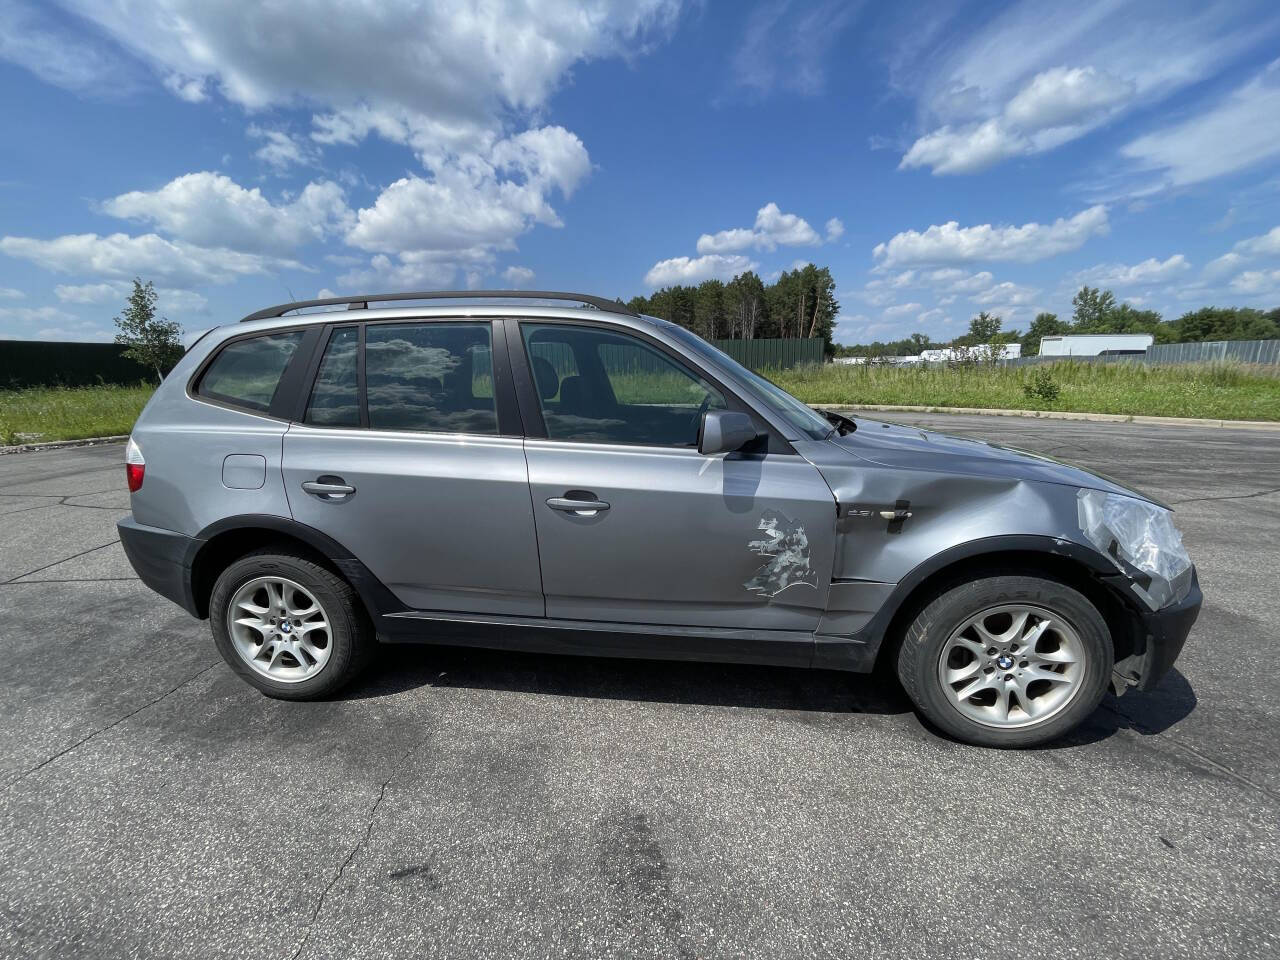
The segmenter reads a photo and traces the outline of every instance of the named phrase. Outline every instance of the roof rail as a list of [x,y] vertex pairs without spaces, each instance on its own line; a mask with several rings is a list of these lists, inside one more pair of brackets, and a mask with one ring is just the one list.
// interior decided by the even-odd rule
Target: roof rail
[[367,308],[371,303],[416,300],[457,299],[533,299],[574,301],[589,305],[603,311],[635,317],[640,315],[618,302],[595,296],[568,292],[513,290],[466,290],[462,291],[429,291],[360,295],[299,301],[267,307],[243,318],[241,322],[281,317],[293,311],[313,307],[345,305],[351,310]]

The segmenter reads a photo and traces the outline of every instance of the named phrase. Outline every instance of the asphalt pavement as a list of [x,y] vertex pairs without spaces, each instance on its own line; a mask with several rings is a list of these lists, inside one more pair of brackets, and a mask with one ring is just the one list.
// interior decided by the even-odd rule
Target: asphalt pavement
[[236,678],[217,657],[205,625],[141,586],[123,556],[113,524],[129,507],[119,445],[0,457],[0,957],[80,957],[771,957],[1280,957],[1280,603],[1280,433],[901,413],[887,418],[973,435],[1064,458],[1141,488],[1171,504],[1199,570],[1206,606],[1175,671],[1152,693],[1110,698],[1076,735],[1047,749],[1006,753],[950,743],[921,724],[894,686],[874,678],[785,669],[598,660],[424,648],[390,648],[365,679],[334,702],[299,704],[267,700]]

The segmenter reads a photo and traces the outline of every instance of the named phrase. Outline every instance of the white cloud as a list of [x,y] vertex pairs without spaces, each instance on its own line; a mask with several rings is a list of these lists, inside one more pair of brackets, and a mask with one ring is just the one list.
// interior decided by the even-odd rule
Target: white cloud
[[[776,203],[771,202],[758,209],[753,229],[739,228],[724,230],[714,234],[703,234],[698,239],[696,249],[699,254],[710,254],[736,252],[752,248],[771,251],[780,246],[812,246],[821,245],[823,240],[807,221],[795,214],[783,213]],[[827,224],[829,235],[833,229],[832,224],[836,224],[835,238],[843,233],[843,225],[833,217]]]
[[708,279],[730,280],[734,276],[757,267],[756,263],[741,255],[730,255],[711,254],[693,258],[683,256],[659,261],[645,275],[644,282],[650,289],[681,284],[696,284]]
[[1181,186],[1200,182],[1249,168],[1280,156],[1280,61],[1275,61],[1260,74],[1208,109],[1184,121],[1135,139],[1121,149],[1121,153],[1144,169],[1159,172],[1159,186]]
[[124,282],[102,283],[75,285],[66,285],[60,284],[55,287],[55,294],[59,300],[66,303],[83,304],[94,304],[103,303],[120,298],[130,289]]
[[1106,207],[1097,204],[1068,219],[1061,218],[1048,225],[1032,222],[1020,226],[987,224],[961,228],[956,221],[931,226],[922,232],[912,230],[899,233],[887,242],[878,244],[872,252],[880,266],[885,268],[912,264],[957,263],[980,261],[1004,261],[1033,262],[1081,247],[1092,235],[1106,233],[1109,228]]
[[311,144],[297,138],[282,130],[265,128],[256,124],[250,124],[246,129],[246,134],[251,138],[263,141],[263,145],[255,151],[254,156],[272,168],[276,173],[281,174],[296,166],[316,166],[319,162],[319,151]]
[[246,189],[225,176],[211,171],[182,175],[155,191],[131,191],[102,203],[102,211],[117,217],[150,223],[181,241],[208,247],[220,247],[252,253],[285,254],[309,242],[322,240],[348,226],[353,221],[342,188],[328,180],[308,184],[294,201],[277,205],[270,202],[258,188]]
[[26,324],[62,322],[63,323],[78,320],[74,315],[58,308],[50,306],[41,307],[0,307],[0,319],[13,320]]
[[1128,100],[1135,93],[1135,84],[1089,66],[1076,68],[1056,67],[1038,74],[1008,102],[1003,112],[1006,120],[1020,130],[1033,131],[1090,123],[1098,114]]
[[[61,302],[79,304],[95,304],[114,303],[122,306],[132,290],[132,285],[124,281],[76,285],[55,285],[54,293]],[[166,310],[177,312],[204,312],[208,303],[206,296],[193,291],[160,287],[156,290],[158,308],[162,313]]]
[[1002,116],[954,129],[948,124],[916,140],[901,159],[900,168],[930,166],[934,175],[977,172],[1007,158],[1044,152],[1079,136],[1104,122],[1114,110],[1133,95],[1133,85],[1091,67],[1075,68],[1056,67],[1038,74],[1006,104]]
[[994,285],[973,295],[971,299],[974,303],[1007,307],[1022,306],[1032,303],[1040,291],[1034,288],[1006,281]]
[[1280,269],[1274,270],[1252,270],[1242,272],[1231,281],[1230,287],[1234,292],[1250,295],[1266,294],[1275,291],[1280,293]]
[[884,318],[896,318],[908,315],[921,310],[923,305],[917,302],[910,302],[886,307],[883,311]]
[[163,86],[180,99],[190,103],[201,103],[209,100],[205,82],[203,78],[186,77],[178,73],[170,72],[163,77]]
[[380,194],[373,206],[360,210],[346,238],[351,245],[370,251],[384,252],[466,250],[473,248],[510,249],[517,237],[537,223],[559,227],[561,221],[548,200],[553,189],[568,197],[590,170],[590,160],[579,138],[560,126],[530,130],[494,144],[486,157],[470,154],[437,169],[432,177],[408,176],[393,183]]
[[714,253],[724,253],[744,250],[757,246],[759,239],[757,235],[753,230],[746,228],[734,228],[720,231],[715,234],[704,234],[699,237],[696,246],[697,252],[701,254]]
[[1183,254],[1175,254],[1162,261],[1153,257],[1133,265],[1115,264],[1101,264],[1077,274],[1077,283],[1105,287],[1123,287],[1148,284],[1164,284],[1176,279],[1190,268],[1190,264]]
[[528,267],[513,265],[507,267],[502,274],[503,279],[509,289],[527,289],[531,287],[535,278],[535,272]]
[[832,217],[825,223],[826,242],[832,243],[840,239],[845,234],[845,227],[842,221],[838,218]]
[[1042,153],[1111,122],[1136,107],[1157,103],[1176,91],[1208,78],[1274,33],[1275,20],[1244,15],[1237,4],[1197,4],[1188,9],[1163,3],[1117,0],[1085,0],[1070,6],[1047,7],[1039,0],[1024,0],[1006,6],[976,29],[955,30],[943,12],[928,25],[914,23],[908,39],[890,57],[894,85],[917,100],[925,131],[903,155],[901,167],[930,167],[934,174],[971,173],[1009,158]]
[[862,5],[854,0],[827,0],[808,10],[794,10],[791,0],[771,0],[756,5],[748,18],[743,37],[731,61],[732,76],[738,84],[763,94],[779,88],[805,94],[818,94],[824,88],[826,60],[841,31],[851,23]]
[[756,233],[767,239],[765,249],[773,249],[768,244],[783,246],[818,245],[823,241],[804,219],[794,214],[783,213],[775,203],[770,202],[758,211],[755,223]]
[[0,5],[0,60],[8,61],[28,70],[45,82],[83,95],[119,97],[131,93],[137,86],[135,73],[106,44],[92,37],[74,34],[51,15],[48,8],[21,0],[4,0]]
[[1280,257],[1280,226],[1276,226],[1265,234],[1247,239],[1237,243],[1234,249],[1242,254],[1252,256],[1273,256]]
[[1236,270],[1257,257],[1280,257],[1280,225],[1264,234],[1239,241],[1234,245],[1232,250],[1207,264],[1204,271],[1206,275],[1219,277]]
[[90,233],[59,236],[51,240],[10,236],[0,237],[0,253],[28,261],[55,272],[125,279],[144,276],[180,287],[211,283],[225,283],[242,276],[269,274],[282,267],[302,268],[296,262],[219,248],[210,248],[179,241],[171,241],[154,234],[131,236],[121,233],[105,236]]
[[[474,248],[466,250],[415,250],[403,251],[393,257],[386,254],[376,254],[370,259],[367,267],[354,268],[338,277],[339,282],[348,287],[409,290],[456,287],[460,272],[465,281],[478,280],[493,267],[493,253],[486,248]],[[479,286],[478,282],[469,285]]]
[[[302,9],[292,3],[226,4],[197,0],[165,0],[163,12],[141,17],[131,0],[66,0],[140,58],[181,79],[179,87],[197,81],[251,110],[301,101],[334,107],[393,106],[436,117],[490,123],[505,108],[529,110],[543,106],[574,62],[636,50],[671,31],[680,10],[677,0],[632,0],[622,3],[588,0],[570,4],[532,0],[498,0],[477,6],[460,0],[423,4],[408,0],[383,0],[376,4],[353,4],[335,0],[312,0]],[[285,36],[289,42],[267,42]]]
[[994,282],[993,274],[988,271],[982,271],[971,274],[959,268],[940,268],[923,273],[923,279],[936,288],[951,293],[971,293],[989,288]]
[[8,300],[23,299],[25,296],[25,292],[12,288],[0,287],[0,299]]

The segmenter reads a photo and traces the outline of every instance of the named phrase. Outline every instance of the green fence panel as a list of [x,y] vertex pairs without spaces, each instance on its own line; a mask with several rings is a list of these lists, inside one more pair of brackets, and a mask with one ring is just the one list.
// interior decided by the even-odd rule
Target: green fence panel
[[1152,345],[1143,355],[1054,357],[1031,356],[1003,361],[1006,365],[1023,366],[1057,362],[1069,359],[1082,362],[1101,363],[1136,363],[1154,365],[1166,365],[1204,363],[1229,360],[1253,364],[1280,364],[1280,340],[1250,340],[1246,341],[1210,341]]
[[784,369],[807,364],[821,364],[824,360],[824,341],[815,339],[763,339],[741,340],[713,340],[712,344],[752,370],[775,369]]
[[0,340],[0,389],[58,385],[83,386],[101,383],[130,385],[146,380],[154,383],[154,372],[123,356],[124,346],[111,343],[97,343]]

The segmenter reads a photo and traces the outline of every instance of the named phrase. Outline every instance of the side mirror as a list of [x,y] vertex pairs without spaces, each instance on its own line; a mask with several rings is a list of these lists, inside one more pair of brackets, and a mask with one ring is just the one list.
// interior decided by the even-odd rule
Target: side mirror
[[699,447],[700,454],[709,455],[733,452],[738,450],[755,439],[760,434],[753,421],[747,414],[734,411],[708,411],[704,413],[700,432]]

